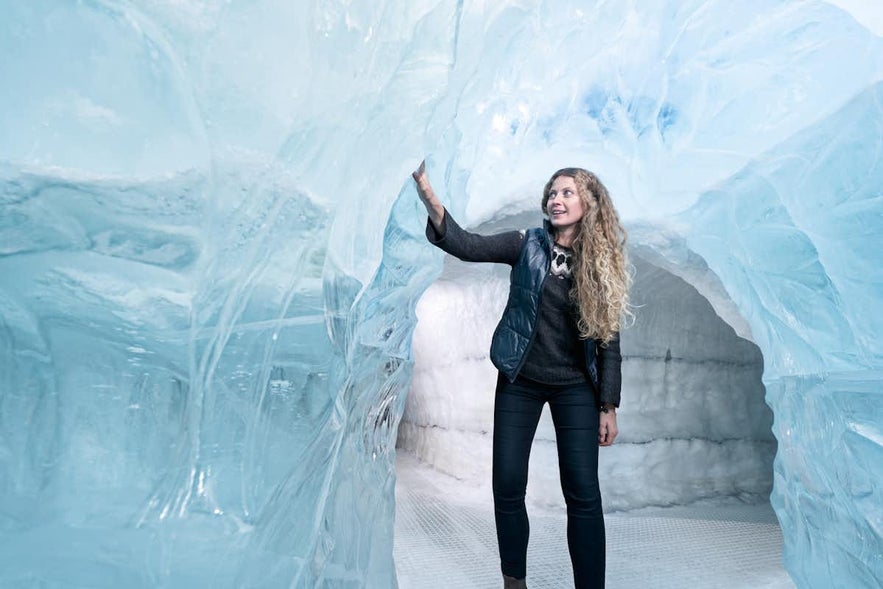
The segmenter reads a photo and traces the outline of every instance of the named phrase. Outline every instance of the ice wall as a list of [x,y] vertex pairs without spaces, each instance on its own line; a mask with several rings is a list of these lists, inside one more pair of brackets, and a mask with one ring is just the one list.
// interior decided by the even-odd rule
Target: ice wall
[[764,355],[766,385],[778,444],[774,500],[786,537],[787,567],[801,585],[826,587],[843,578],[870,588],[882,578],[880,521],[880,315],[880,109],[881,49],[879,9],[851,2],[562,2],[468,3],[429,0],[403,3],[171,0],[0,1],[0,473],[0,585],[57,587],[254,586],[392,586],[392,446],[411,370],[414,303],[441,268],[441,256],[422,242],[422,218],[406,177],[424,153],[430,154],[430,172],[455,215],[470,226],[536,207],[536,190],[553,169],[569,163],[595,168],[609,185],[627,222],[665,228],[683,249],[643,241],[676,268],[687,254],[701,257],[732,303],[711,301],[734,328],[741,316]]

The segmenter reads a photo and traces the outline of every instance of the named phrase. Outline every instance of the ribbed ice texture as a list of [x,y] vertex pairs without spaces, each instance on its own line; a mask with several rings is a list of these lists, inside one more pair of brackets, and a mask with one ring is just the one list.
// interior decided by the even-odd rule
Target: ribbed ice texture
[[406,176],[426,152],[439,195],[469,227],[509,214],[536,210],[538,189],[556,167],[579,164],[599,171],[636,236],[634,242],[690,276],[697,258],[722,288],[708,301],[741,335],[750,332],[761,351],[778,444],[774,500],[785,534],[787,567],[802,586],[876,586],[883,577],[880,499],[883,430],[879,387],[883,341],[881,245],[881,9],[848,2],[859,20],[830,3],[803,1],[466,2],[426,0],[410,2],[167,0],[0,0],[0,511],[0,585],[7,587],[391,587],[395,433],[410,378],[415,302],[441,268],[441,256],[422,241],[423,216]]
[[880,390],[883,316],[873,311],[883,300],[883,225],[883,84],[874,84],[840,109],[761,156],[731,179],[708,192],[689,213],[693,228],[687,242],[730,282],[730,291],[740,308],[751,310],[752,331],[766,358],[767,399],[775,414],[774,433],[779,441],[772,501],[785,533],[785,556],[788,569],[800,585],[810,587],[835,586],[847,578],[851,587],[875,587],[883,583],[883,407]]

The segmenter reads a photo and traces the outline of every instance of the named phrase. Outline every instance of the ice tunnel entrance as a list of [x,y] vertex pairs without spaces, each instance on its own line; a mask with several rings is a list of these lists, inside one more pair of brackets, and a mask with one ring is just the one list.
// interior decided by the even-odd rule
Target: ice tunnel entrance
[[[623,405],[620,412],[620,437],[613,447],[602,450],[600,472],[606,510],[630,510],[650,506],[686,505],[700,501],[769,502],[776,443],[771,431],[772,413],[764,401],[762,352],[755,344],[736,333],[751,336],[714,276],[696,255],[671,255],[671,245],[660,248],[658,234],[644,227],[632,233],[630,252],[636,275],[631,297],[636,307],[636,323],[623,333]],[[413,336],[415,363],[411,389],[399,429],[398,447],[438,471],[459,479],[463,492],[475,491],[490,500],[493,393],[496,373],[488,358],[489,340],[506,300],[508,267],[464,264],[448,256],[442,276],[426,292],[417,307],[419,322]],[[536,504],[564,507],[558,480],[553,426],[547,410],[541,419],[532,453],[528,500]],[[532,221],[517,217],[476,227],[477,232],[492,232],[508,227],[527,227]]]

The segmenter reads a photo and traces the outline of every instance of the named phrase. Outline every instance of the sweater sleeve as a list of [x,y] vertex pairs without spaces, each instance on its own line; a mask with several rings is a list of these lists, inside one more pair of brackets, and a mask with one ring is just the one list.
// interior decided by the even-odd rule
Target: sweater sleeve
[[599,377],[600,403],[610,403],[619,408],[622,378],[621,373],[621,366],[622,360],[619,333],[607,345],[606,347],[599,345],[597,358]]
[[440,230],[435,229],[431,222],[427,221],[426,235],[429,242],[461,260],[468,262],[481,262],[502,263],[514,265],[519,257],[523,240],[523,232],[517,231],[510,231],[488,236],[472,233],[461,228],[446,209]]

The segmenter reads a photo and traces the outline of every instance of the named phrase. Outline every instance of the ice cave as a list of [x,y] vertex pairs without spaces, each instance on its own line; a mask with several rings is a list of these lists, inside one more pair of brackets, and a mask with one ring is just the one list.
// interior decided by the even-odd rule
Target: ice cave
[[[398,586],[393,552],[397,453],[406,453],[470,486],[488,477],[489,336],[505,300],[506,268],[468,266],[444,256],[424,239],[425,216],[409,174],[423,158],[445,203],[463,226],[482,231],[537,225],[541,187],[554,169],[572,165],[594,169],[608,186],[628,230],[636,323],[624,332],[623,434],[601,463],[606,508],[615,513],[722,498],[770,501],[784,537],[784,569],[798,588],[873,588],[883,586],[883,312],[883,6],[870,0],[395,1],[201,0],[0,0],[0,515],[0,587],[201,587],[386,588]],[[532,499],[555,506],[554,441],[547,423],[540,428],[531,479],[551,482]]]

